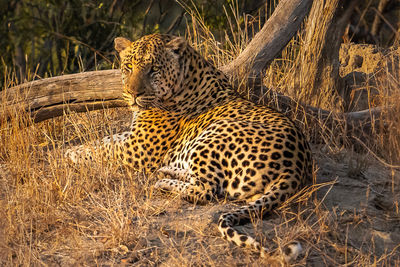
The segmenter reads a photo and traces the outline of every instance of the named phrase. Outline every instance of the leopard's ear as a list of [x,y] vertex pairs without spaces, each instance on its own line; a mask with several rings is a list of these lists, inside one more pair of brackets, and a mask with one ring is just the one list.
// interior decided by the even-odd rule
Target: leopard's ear
[[177,55],[181,55],[182,53],[185,49],[187,45],[187,43],[185,39],[181,37],[176,37],[170,41],[166,44],[166,48],[172,52]]
[[118,37],[114,39],[114,45],[115,49],[119,54],[133,43],[128,39],[122,37]]

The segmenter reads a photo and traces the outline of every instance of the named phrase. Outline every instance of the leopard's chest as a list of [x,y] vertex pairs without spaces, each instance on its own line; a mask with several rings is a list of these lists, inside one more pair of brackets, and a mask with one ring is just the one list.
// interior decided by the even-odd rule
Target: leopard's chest
[[121,152],[123,161],[127,165],[136,170],[147,173],[151,173],[158,169],[164,158],[170,149],[176,138],[178,130],[178,118],[168,113],[158,110],[148,110],[138,114],[133,123],[129,140],[125,142]]

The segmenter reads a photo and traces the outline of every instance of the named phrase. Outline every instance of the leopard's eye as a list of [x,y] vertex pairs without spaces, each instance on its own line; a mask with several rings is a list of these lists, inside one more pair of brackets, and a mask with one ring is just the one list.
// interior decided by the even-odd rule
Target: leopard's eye
[[134,66],[130,63],[127,63],[126,66],[128,69],[132,69],[133,67]]
[[158,66],[152,66],[150,72],[153,73],[158,72],[160,69],[160,67]]

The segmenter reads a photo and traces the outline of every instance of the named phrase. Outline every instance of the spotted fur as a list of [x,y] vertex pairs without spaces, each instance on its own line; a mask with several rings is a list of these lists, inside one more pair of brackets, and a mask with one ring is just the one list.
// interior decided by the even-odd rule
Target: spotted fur
[[[181,38],[168,35],[153,34],[132,42],[124,38],[116,38],[115,46],[120,55],[125,99],[129,105],[139,108],[133,123],[131,131],[109,138],[96,146],[106,158],[115,158],[137,170],[156,175],[159,180],[154,187],[179,193],[187,200],[198,203],[205,203],[218,198],[248,201],[247,205],[221,215],[217,226],[223,237],[239,246],[251,248],[264,254],[266,250],[254,238],[235,229],[242,219],[247,219],[254,214],[262,215],[277,207],[304,186],[311,176],[312,157],[309,146],[303,134],[289,118],[271,108],[253,103],[238,96],[229,84],[225,75],[202,57]],[[92,160],[91,152],[85,145],[68,151],[66,155],[76,162]],[[301,245],[292,244],[284,250],[284,257],[289,260],[298,255]]]

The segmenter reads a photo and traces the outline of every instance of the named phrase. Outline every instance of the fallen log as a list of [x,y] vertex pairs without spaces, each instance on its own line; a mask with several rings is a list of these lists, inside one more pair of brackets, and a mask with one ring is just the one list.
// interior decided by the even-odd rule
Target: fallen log
[[0,102],[3,106],[0,112],[0,122],[8,121],[14,113],[23,111],[28,113],[33,118],[33,122],[38,122],[65,114],[71,112],[82,112],[105,108],[122,107],[126,105],[122,99],[122,84],[120,70],[105,70],[103,71],[94,71],[54,77],[25,83],[14,87],[3,90],[0,94]]
[[313,138],[316,142],[321,139],[321,134],[328,131],[332,132],[337,137],[342,141],[346,140],[352,142],[355,137],[365,142],[369,142],[375,131],[380,130],[379,126],[384,120],[384,114],[392,113],[394,108],[389,106],[387,107],[380,106],[363,110],[351,112],[336,112],[315,107],[299,102],[287,96],[277,93],[278,90],[270,90],[261,85],[262,88],[256,88],[255,92],[267,92],[262,95],[252,95],[251,99],[253,102],[268,103],[276,109],[297,121],[306,124],[305,127],[313,127],[307,131],[314,136]]

